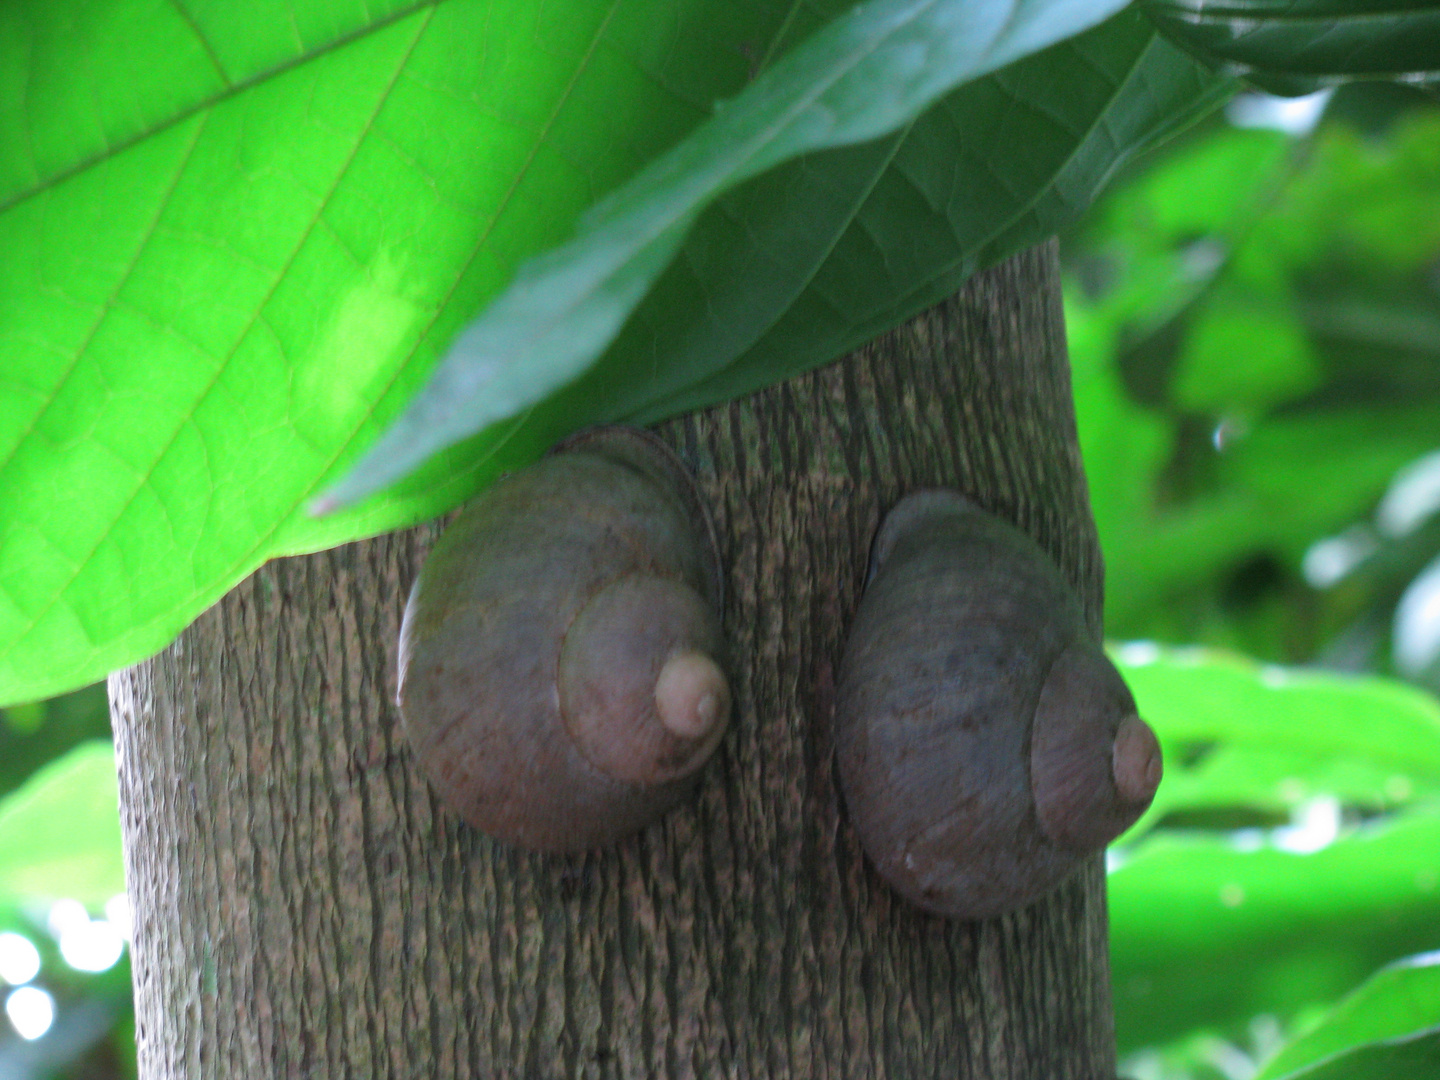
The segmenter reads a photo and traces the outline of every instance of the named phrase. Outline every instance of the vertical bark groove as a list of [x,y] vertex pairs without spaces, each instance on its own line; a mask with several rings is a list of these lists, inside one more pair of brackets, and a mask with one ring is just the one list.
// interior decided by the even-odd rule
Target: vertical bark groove
[[415,769],[396,723],[393,655],[406,592],[438,530],[432,526],[264,566],[154,659],[112,677],[129,885],[137,917],[134,964],[142,1077],[212,1077],[795,1077],[1109,1080],[1114,1074],[1102,869],[1098,858],[1038,906],[986,923],[947,922],[909,909],[866,866],[837,794],[829,724],[836,664],[864,576],[870,538],[883,510],[917,486],[956,485],[1038,538],[1074,584],[1098,627],[1101,568],[1078,458],[1052,244],[977,276],[962,293],[837,364],[728,405],[668,422],[660,431],[694,469],[715,516],[728,575],[726,622],[737,717],[694,802],[615,849],[572,858],[534,855],[494,845],[441,810]]

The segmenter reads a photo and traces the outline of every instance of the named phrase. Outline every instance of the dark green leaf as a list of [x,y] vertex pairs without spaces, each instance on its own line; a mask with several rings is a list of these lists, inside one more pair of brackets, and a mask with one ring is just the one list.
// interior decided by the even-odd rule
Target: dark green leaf
[[1350,79],[1399,78],[1413,81],[1440,77],[1440,5],[1430,0],[1221,0],[1142,0],[1142,8],[1169,37],[1207,61],[1280,93],[1303,93],[1316,87]]
[[582,374],[601,354],[675,253],[698,214],[724,191],[783,162],[810,153],[876,139],[908,124],[945,93],[1100,22],[1124,4],[1114,0],[1079,3],[1056,0],[870,0],[813,34],[679,145],[586,213],[576,239],[526,265],[502,295],[461,335],[427,385],[376,446],[317,505],[326,510],[351,503],[409,474],[437,451],[518,414]]
[[[644,421],[725,400],[826,362],[957,289],[972,272],[1048,236],[1080,215],[1120,165],[1229,97],[1234,84],[1212,76],[1160,38],[1140,16],[1125,12],[1104,25],[955,91],[917,121],[888,152],[887,169],[873,183],[857,213],[814,230],[832,240],[825,257],[779,319],[716,373],[668,398],[655,399],[637,414]],[[797,194],[834,174],[836,155],[820,155],[779,171]]]

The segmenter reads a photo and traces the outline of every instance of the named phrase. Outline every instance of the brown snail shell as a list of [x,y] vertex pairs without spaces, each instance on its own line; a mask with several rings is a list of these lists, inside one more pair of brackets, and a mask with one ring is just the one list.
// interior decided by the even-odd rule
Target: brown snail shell
[[649,823],[684,798],[725,730],[730,708],[728,685],[716,658],[721,654],[721,576],[713,531],[685,468],[661,442],[635,428],[603,428],[572,438],[536,464],[498,483],[467,507],[436,544],[413,587],[401,627],[398,706],[415,755],[443,801],[468,822],[496,838],[539,850],[578,851],[611,843]]
[[869,859],[896,890],[927,911],[963,918],[985,918],[1030,903],[1058,885],[1089,854],[1113,840],[1140,816],[1152,799],[1162,773],[1159,746],[1121,678],[1087,628],[1078,601],[1054,564],[1031,538],[952,491],[924,491],[900,501],[877,533],[869,581],[849,637],[837,688],[836,731],[838,768],[848,811]]

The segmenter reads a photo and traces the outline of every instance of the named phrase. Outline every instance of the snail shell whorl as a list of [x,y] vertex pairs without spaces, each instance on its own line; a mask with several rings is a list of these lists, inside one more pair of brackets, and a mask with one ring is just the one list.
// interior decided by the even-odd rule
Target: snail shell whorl
[[416,756],[443,800],[467,821],[495,837],[528,847],[572,851],[605,845],[644,826],[684,798],[727,725],[730,693],[719,665],[721,578],[712,529],[684,468],[658,440],[632,429],[607,428],[570,439],[548,457],[499,483],[468,506],[437,543],[411,593],[401,633],[399,705]]
[[1118,674],[1088,632],[1078,602],[1050,559],[1030,538],[952,491],[925,491],[902,500],[886,519],[875,541],[870,578],[851,631],[837,689],[836,740],[841,782],[851,819],[873,864],[897,890],[927,911],[967,918],[986,917],[1031,902],[1063,880],[1086,854],[1113,839],[1145,810],[1159,780],[1159,749]]

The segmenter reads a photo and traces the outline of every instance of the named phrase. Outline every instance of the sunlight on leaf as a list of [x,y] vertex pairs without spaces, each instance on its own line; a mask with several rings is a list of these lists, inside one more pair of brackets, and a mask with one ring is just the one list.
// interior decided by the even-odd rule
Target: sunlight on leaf
[[70,897],[96,908],[125,891],[114,748],[106,741],[96,740],[83,744],[35,773],[24,785],[0,801],[0,906]]
[[1255,1080],[1280,1080],[1284,1077],[1305,1075],[1304,1070],[1328,1058],[1367,1045],[1411,1038],[1440,1026],[1440,951],[1410,957],[1385,967],[1347,997],[1312,1030],[1283,1049],[1257,1075]]

